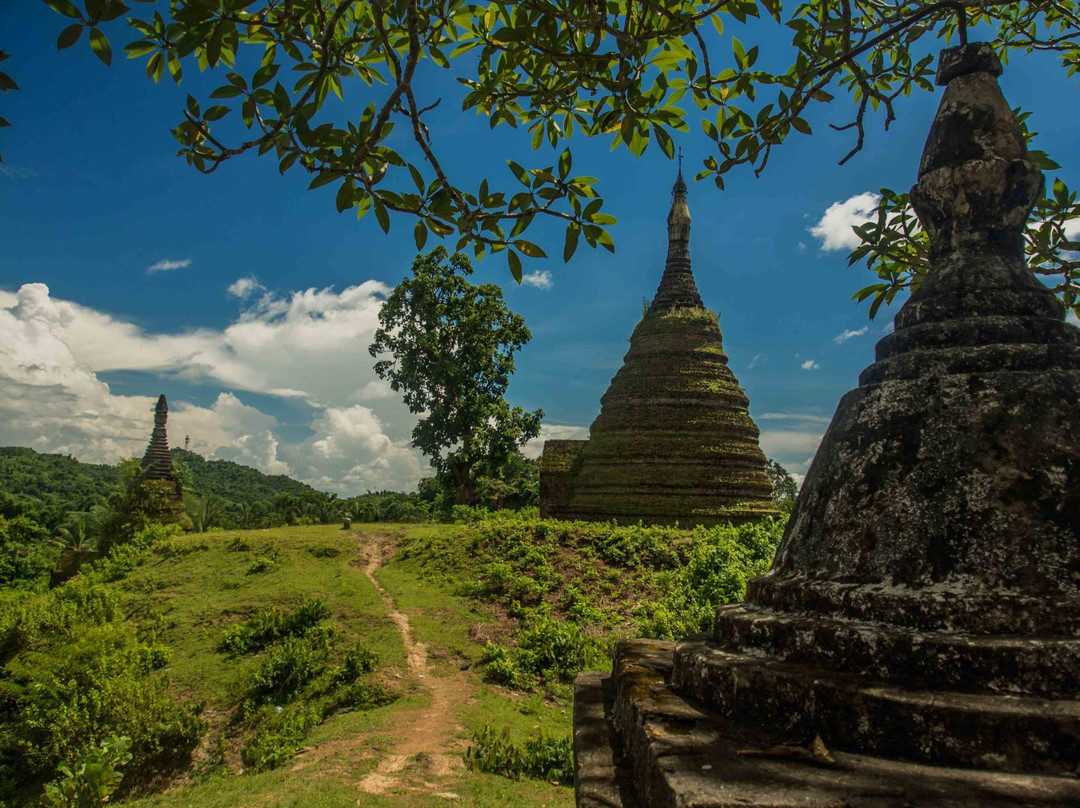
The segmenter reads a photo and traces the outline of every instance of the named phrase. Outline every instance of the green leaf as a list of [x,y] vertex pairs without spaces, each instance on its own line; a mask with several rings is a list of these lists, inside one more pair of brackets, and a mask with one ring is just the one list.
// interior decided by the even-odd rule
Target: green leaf
[[90,43],[93,51],[103,63],[107,66],[111,64],[112,52],[111,47],[106,36],[96,27],[90,28]]
[[572,223],[567,227],[564,248],[564,262],[568,262],[575,252],[577,248],[580,235],[580,227],[577,223]]
[[351,207],[352,203],[353,180],[350,178],[344,181],[339,188],[336,197],[336,206],[339,213]]
[[802,134],[811,135],[812,131],[810,124],[803,119],[798,117],[796,117],[791,119],[791,123],[792,127]]
[[384,233],[388,233],[390,224],[389,221],[389,216],[385,205],[376,198],[373,201],[373,205],[378,223]]
[[547,258],[546,253],[537,245],[531,242],[521,239],[513,242],[515,247],[528,257],[537,258]]
[[80,24],[74,24],[65,28],[59,35],[57,41],[57,50],[63,50],[70,47],[76,43],[79,39],[84,26]]
[[45,4],[55,11],[65,16],[76,19],[81,19],[82,15],[76,6],[68,0],[43,0]]
[[215,99],[223,99],[232,98],[241,95],[244,91],[241,89],[231,85],[224,85],[214,90],[210,95],[210,98]]
[[417,250],[422,250],[427,240],[428,231],[423,221],[417,221],[417,222],[414,228],[414,239]]
[[569,174],[572,164],[572,156],[569,148],[563,150],[559,157],[558,164],[559,177],[561,180],[565,180]]
[[522,266],[519,256],[512,250],[507,250],[507,256],[508,264],[512,275],[519,285],[522,281]]
[[530,188],[531,184],[529,173],[520,165],[512,160],[508,160],[507,163],[513,173],[520,183]]

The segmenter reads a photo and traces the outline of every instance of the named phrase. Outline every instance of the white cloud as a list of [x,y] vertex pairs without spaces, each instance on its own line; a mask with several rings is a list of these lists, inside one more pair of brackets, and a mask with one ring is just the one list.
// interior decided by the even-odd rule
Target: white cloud
[[550,271],[544,270],[539,270],[522,276],[522,284],[544,290],[552,288],[553,283]]
[[817,223],[809,228],[809,232],[822,241],[821,250],[832,251],[846,249],[850,250],[859,246],[861,242],[852,227],[864,224],[872,218],[875,209],[881,196],[872,192],[864,192],[841,202],[837,202],[830,205]]
[[1069,311],[1066,316],[1065,321],[1074,325],[1080,327],[1080,318],[1078,318],[1075,312]]
[[820,365],[815,361],[811,359],[808,359],[801,363],[800,367],[804,370],[811,371],[815,370],[820,369]]
[[153,274],[161,272],[187,268],[191,263],[191,259],[172,260],[168,259],[163,259],[152,265],[146,269],[146,274]]
[[765,361],[764,355],[758,354],[753,357],[747,366],[747,369],[752,369]]
[[[408,445],[416,418],[374,373],[367,348],[377,324],[377,312],[389,287],[371,281],[340,291],[310,289],[281,298],[265,295],[225,328],[151,334],[133,324],[76,303],[53,298],[44,284],[25,284],[14,294],[0,294],[0,445],[28,445],[40,451],[69,453],[91,462],[114,462],[123,456],[142,455],[151,430],[154,397],[114,395],[98,373],[133,369],[160,375],[162,391],[169,395],[169,377],[217,386],[222,392],[209,408],[170,398],[169,434],[175,446],[190,434],[193,449],[209,457],[235,460],[272,473],[288,473],[321,488],[351,495],[364,488],[407,490],[430,471],[421,455]],[[241,401],[244,390],[302,400],[312,408],[309,438],[284,440],[274,417]]]
[[589,438],[589,427],[585,426],[571,425],[542,424],[538,437],[522,446],[522,454],[528,458],[537,459],[542,453],[543,445],[546,440],[584,440]]
[[868,332],[869,328],[868,326],[864,326],[857,330],[851,330],[847,329],[843,332],[835,337],[834,338],[834,343],[841,344],[846,341],[856,337],[864,335]]
[[265,287],[253,275],[237,279],[227,289],[227,294],[242,299],[244,299],[257,292],[265,291]]
[[760,444],[766,456],[775,459],[789,471],[800,486],[831,419],[827,417],[802,413],[766,413],[753,416],[761,429]]
[[1074,219],[1065,223],[1063,227],[1063,231],[1067,239],[1074,241],[1080,240],[1080,219]]

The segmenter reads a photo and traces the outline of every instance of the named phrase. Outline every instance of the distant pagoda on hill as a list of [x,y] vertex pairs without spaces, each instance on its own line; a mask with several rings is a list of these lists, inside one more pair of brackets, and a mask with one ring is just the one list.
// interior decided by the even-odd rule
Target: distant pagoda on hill
[[149,444],[142,460],[142,479],[167,480],[175,480],[175,474],[167,438],[166,425],[168,414],[168,407],[165,395],[159,397],[155,410],[154,426]]
[[193,529],[192,521],[186,513],[183,502],[183,488],[177,477],[169,449],[166,428],[168,409],[166,398],[162,393],[155,408],[154,426],[149,444],[141,463],[138,485],[145,503],[143,509],[151,520],[165,524],[179,524],[186,530]]
[[738,523],[777,514],[759,442],[759,431],[748,412],[749,401],[727,363],[717,316],[703,306],[691,269],[689,241],[691,219],[686,199],[687,188],[680,169],[668,218],[669,247],[665,269],[653,302],[633,332],[623,364],[601,400],[601,412],[592,425],[588,441],[546,441],[540,463],[541,516],[556,518],[627,523],[702,525]]

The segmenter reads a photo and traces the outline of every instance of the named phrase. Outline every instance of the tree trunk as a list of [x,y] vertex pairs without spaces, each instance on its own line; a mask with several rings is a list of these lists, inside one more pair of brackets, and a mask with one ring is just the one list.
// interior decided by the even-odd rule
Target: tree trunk
[[475,484],[472,478],[472,467],[463,465],[455,467],[452,471],[452,476],[454,488],[454,505],[471,505],[475,499]]

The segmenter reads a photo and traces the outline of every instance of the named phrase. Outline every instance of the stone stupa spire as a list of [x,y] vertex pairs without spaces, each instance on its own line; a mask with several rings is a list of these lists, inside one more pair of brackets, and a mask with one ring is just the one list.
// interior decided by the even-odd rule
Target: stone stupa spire
[[166,433],[166,425],[168,414],[168,407],[165,395],[161,394],[159,398],[155,410],[154,426],[150,442],[142,460],[142,475],[145,480],[174,480],[174,471]]
[[650,308],[653,313],[679,308],[704,308],[691,269],[689,242],[691,226],[691,217],[687,201],[687,187],[682,175],[680,154],[680,165],[678,175],[672,190],[673,201],[667,218],[668,250],[665,270]]
[[748,412],[749,401],[727,363],[717,316],[704,307],[691,272],[689,247],[690,221],[685,185],[680,168],[667,221],[668,247],[666,266],[654,300],[630,337],[630,348],[601,402],[601,412],[590,428],[589,441],[548,441],[541,464],[541,512],[547,517],[691,525],[741,522],[777,514],[757,429]]

